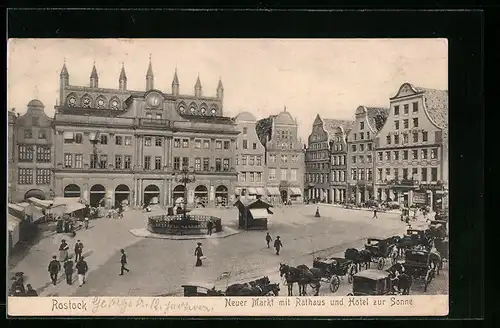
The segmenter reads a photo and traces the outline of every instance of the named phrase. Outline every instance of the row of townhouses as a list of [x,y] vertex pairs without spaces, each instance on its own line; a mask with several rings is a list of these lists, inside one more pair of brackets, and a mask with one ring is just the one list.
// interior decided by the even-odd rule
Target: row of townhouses
[[[54,118],[46,116],[42,101],[35,99],[30,101],[24,116],[9,110],[8,121],[9,201],[15,202],[34,197],[45,199],[57,196],[82,198],[93,206],[98,205],[113,206],[125,201],[134,206],[154,202],[164,206],[172,206],[178,198],[187,196],[188,203],[203,202],[207,204],[224,203],[238,195],[253,197],[260,194],[274,201],[300,200],[304,189],[304,154],[297,130],[297,121],[285,110],[278,114],[259,120],[246,111],[233,118],[224,116],[223,104],[224,88],[220,79],[215,96],[204,96],[199,76],[196,82],[193,95],[179,94],[179,78],[175,70],[170,92],[155,89],[153,67],[150,61],[146,75],[144,91],[129,90],[124,66],[118,78],[118,89],[104,88],[99,85],[99,77],[95,64],[92,69],[88,86],[70,85],[70,75],[65,63],[60,74],[60,96],[55,107]],[[191,171],[189,183],[182,182],[183,170]]]
[[389,99],[389,108],[381,108],[360,106],[355,110],[354,120],[340,120],[324,118],[317,116],[312,127],[305,158],[305,194],[307,198],[329,203],[365,203],[370,200],[399,202],[406,205],[421,204],[437,207],[448,190],[448,91],[422,88],[406,83],[400,87],[395,96]]

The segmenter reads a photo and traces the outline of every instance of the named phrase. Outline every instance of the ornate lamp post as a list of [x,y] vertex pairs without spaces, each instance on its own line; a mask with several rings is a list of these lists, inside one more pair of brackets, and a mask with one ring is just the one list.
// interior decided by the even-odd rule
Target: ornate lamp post
[[196,182],[195,171],[186,167],[185,167],[181,170],[173,173],[176,182],[179,183],[183,184],[184,188],[184,204],[183,219],[187,219],[187,184]]

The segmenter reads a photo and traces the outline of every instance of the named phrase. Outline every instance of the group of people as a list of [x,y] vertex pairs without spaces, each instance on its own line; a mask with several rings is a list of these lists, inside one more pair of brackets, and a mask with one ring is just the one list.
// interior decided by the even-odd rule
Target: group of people
[[13,278],[12,277],[13,282],[9,292],[9,296],[38,296],[38,295],[37,291],[33,288],[31,284],[27,284],[25,288],[24,283],[24,273],[22,272],[17,272]]
[[[275,240],[274,241],[274,247],[276,251],[276,255],[279,255],[280,251],[280,250],[283,246],[282,242],[281,241],[280,236],[277,236]],[[272,238],[269,233],[267,231],[265,239],[267,244],[267,248],[270,248],[270,244],[272,240]]]
[[72,286],[73,280],[73,274],[76,267],[78,281],[80,288],[85,283],[86,275],[88,271],[88,264],[84,259],[83,252],[84,246],[80,239],[76,241],[74,248],[76,266],[69,254],[69,244],[63,239],[59,247],[59,261],[55,255],[54,255],[48,266],[48,271],[53,285],[57,285],[58,275],[63,268],[67,284]]

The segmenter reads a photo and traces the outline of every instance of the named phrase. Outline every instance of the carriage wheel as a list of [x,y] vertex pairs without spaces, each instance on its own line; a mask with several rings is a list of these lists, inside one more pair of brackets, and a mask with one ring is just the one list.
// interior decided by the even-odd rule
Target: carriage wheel
[[350,285],[353,281],[353,279],[354,275],[358,272],[357,266],[354,264],[352,264],[349,269],[348,274],[348,282]]
[[377,263],[377,266],[378,270],[383,270],[385,263],[385,262],[384,258],[380,258]]
[[428,286],[432,280],[434,276],[434,269],[429,269],[426,274],[425,279],[424,290],[422,291],[426,292]]
[[354,294],[352,293],[348,293],[347,296],[354,296]]
[[338,289],[340,285],[340,278],[336,275],[335,275],[331,277],[330,282],[330,291],[333,293],[335,293]]

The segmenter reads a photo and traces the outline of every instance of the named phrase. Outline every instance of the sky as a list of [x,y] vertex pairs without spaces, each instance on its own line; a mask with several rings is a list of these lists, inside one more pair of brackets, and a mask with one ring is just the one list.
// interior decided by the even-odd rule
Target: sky
[[29,101],[36,98],[44,102],[46,115],[53,116],[59,93],[59,74],[65,60],[70,76],[70,85],[88,85],[94,61],[99,75],[99,87],[118,88],[118,78],[123,62],[128,79],[128,90],[145,90],[145,74],[151,57],[155,79],[155,88],[170,93],[173,74],[177,67],[181,94],[194,94],[194,87],[198,74],[202,83],[204,96],[215,96],[218,81],[221,77],[224,87],[224,116],[234,116],[243,111],[251,112],[259,119],[282,111],[285,107],[298,120],[300,137],[305,142],[312,129],[312,124],[317,114],[324,118],[354,119],[355,110],[359,105],[389,107],[389,97],[394,96],[403,83],[409,82],[417,86],[448,90],[448,45],[446,39],[10,39],[8,45],[8,109],[15,108],[17,112],[23,114]]

